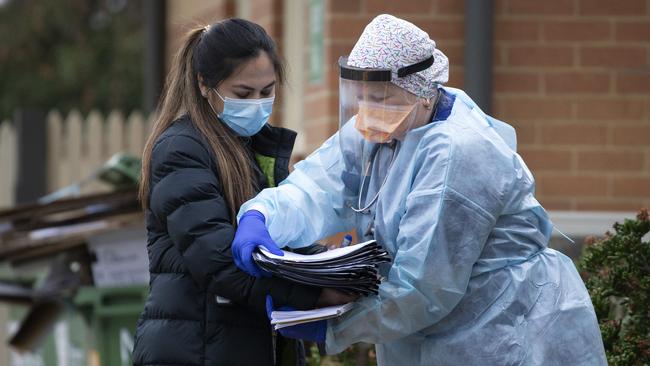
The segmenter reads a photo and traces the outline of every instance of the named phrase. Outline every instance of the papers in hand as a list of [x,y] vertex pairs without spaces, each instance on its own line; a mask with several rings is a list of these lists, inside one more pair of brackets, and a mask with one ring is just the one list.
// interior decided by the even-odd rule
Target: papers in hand
[[348,303],[343,305],[326,307],[312,310],[302,311],[273,311],[271,315],[271,324],[274,325],[274,329],[280,329],[286,327],[304,323],[327,319],[337,317],[348,311],[352,308],[353,303]]
[[274,255],[262,247],[259,252],[253,253],[253,258],[260,267],[276,276],[295,282],[313,286],[334,288],[345,292],[366,295],[376,293],[380,282],[377,270],[378,264],[391,261],[386,251],[373,240],[366,242],[342,248],[335,249],[312,255],[303,255],[285,251],[283,256]]

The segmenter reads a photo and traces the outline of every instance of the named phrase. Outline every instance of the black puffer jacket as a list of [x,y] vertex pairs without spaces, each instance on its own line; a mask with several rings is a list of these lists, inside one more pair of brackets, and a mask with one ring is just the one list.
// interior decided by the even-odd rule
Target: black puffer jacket
[[[278,305],[290,305],[300,309],[313,308],[320,293],[319,289],[297,285],[275,278],[255,278],[247,275],[236,267],[231,256],[231,243],[235,231],[229,219],[229,211],[222,194],[222,184],[218,179],[216,165],[208,146],[190,122],[189,117],[185,116],[178,120],[160,136],[153,149],[150,172],[150,206],[146,213],[150,267],[150,292],[136,329],[133,359],[135,365],[143,366],[182,365],[202,366],[209,365],[250,365],[297,364],[298,343],[273,335],[264,307],[266,294],[271,294]],[[278,183],[288,175],[287,166],[296,133],[288,130],[267,126],[247,144],[259,170],[257,179],[260,187],[267,186],[266,176]]]

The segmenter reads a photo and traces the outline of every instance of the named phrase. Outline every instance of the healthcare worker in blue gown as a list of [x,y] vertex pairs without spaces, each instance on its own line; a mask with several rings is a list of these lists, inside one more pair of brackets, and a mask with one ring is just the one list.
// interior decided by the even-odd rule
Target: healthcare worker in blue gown
[[379,15],[366,28],[348,57],[340,59],[340,130],[297,167],[278,187],[267,189],[241,207],[239,224],[232,250],[239,267],[254,275],[262,275],[249,254],[258,246],[299,248],[336,233],[356,228],[359,240],[376,239],[390,254],[394,261],[380,272],[385,276],[377,295],[358,299],[351,311],[338,318],[285,329],[288,336],[326,342],[327,353],[337,353],[357,342],[375,343],[379,365],[606,365],[606,360],[598,324],[588,293],[570,258],[547,247],[553,226],[545,210],[534,197],[534,178],[516,151],[515,131],[510,126],[487,115],[461,90],[440,86],[448,80],[448,60],[426,33],[409,22],[387,15]]

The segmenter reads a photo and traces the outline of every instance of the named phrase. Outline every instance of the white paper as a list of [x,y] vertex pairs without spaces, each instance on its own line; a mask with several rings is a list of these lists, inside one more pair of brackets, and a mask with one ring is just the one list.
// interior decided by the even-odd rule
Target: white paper
[[303,311],[273,311],[271,315],[271,324],[275,324],[275,329],[279,329],[284,327],[321,320],[337,317],[348,311],[353,307],[354,303],[346,303],[348,304],[327,307]]
[[303,255],[283,250],[284,256],[281,256],[273,254],[261,246],[259,247],[261,252],[267,257],[284,261],[303,262],[311,262],[335,259],[336,258],[355,252],[367,245],[375,242],[375,240],[371,240],[366,242],[361,243],[341,248],[338,248],[315,254],[311,255]]

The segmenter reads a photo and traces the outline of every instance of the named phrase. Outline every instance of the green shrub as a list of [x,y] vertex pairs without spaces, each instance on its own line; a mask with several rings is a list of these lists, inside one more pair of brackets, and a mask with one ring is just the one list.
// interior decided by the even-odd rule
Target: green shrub
[[339,354],[335,355],[321,356],[319,352],[318,347],[314,344],[309,345],[309,350],[307,360],[307,366],[376,366],[376,359],[374,346],[370,344],[360,343],[351,346]]
[[587,245],[582,256],[578,262],[578,266],[591,297],[599,322],[609,365],[650,365],[650,246],[646,235],[650,230],[650,221],[648,209],[639,212],[636,219],[614,224],[614,233],[608,232],[600,239],[591,238],[586,241]]

